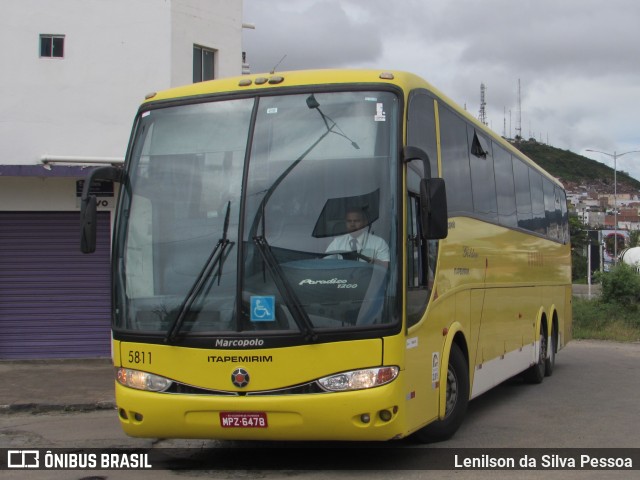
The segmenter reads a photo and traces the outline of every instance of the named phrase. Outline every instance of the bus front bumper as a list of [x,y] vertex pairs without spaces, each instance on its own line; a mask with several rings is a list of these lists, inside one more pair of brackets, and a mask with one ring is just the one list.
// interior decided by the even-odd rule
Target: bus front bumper
[[405,435],[404,399],[396,380],[390,384],[368,390],[317,394],[248,396],[220,396],[156,393],[132,389],[116,383],[116,401],[121,425],[127,435],[135,437],[160,438],[185,438],[247,440],[352,440],[356,441],[397,439]]

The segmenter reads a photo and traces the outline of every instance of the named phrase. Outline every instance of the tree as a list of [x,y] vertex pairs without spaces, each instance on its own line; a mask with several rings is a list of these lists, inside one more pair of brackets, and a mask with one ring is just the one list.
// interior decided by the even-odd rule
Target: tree
[[603,272],[599,275],[602,285],[602,301],[606,303],[614,303],[626,306],[636,304],[640,298],[640,275],[636,274],[636,269],[624,263],[620,263],[613,268],[608,272]]

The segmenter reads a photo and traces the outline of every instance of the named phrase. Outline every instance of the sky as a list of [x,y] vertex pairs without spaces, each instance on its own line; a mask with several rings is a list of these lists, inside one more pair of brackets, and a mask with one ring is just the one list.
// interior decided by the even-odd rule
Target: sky
[[[408,71],[419,75],[477,117],[480,109],[480,85],[485,84],[486,115],[489,127],[499,134],[514,138],[518,124],[518,81],[520,86],[522,136],[583,155],[614,167],[613,156],[585,151],[591,149],[611,154],[640,150],[640,1],[634,0],[254,0],[244,0],[243,22],[255,25],[255,29],[243,29],[243,45],[252,73],[268,72],[276,66],[278,71],[318,68],[367,68]],[[618,156],[616,168],[640,180],[640,152]]]

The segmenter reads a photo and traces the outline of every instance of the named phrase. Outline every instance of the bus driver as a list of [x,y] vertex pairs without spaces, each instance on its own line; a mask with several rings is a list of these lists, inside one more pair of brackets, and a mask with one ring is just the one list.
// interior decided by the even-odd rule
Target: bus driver
[[370,233],[366,227],[367,223],[365,215],[361,209],[355,208],[350,208],[346,211],[345,220],[345,224],[347,233],[336,238],[331,242],[327,248],[326,253],[335,254],[331,258],[339,258],[340,253],[345,258],[350,258],[353,254],[349,252],[355,252],[355,256],[359,260],[377,264],[386,267],[389,262],[389,248],[386,242],[382,238]]

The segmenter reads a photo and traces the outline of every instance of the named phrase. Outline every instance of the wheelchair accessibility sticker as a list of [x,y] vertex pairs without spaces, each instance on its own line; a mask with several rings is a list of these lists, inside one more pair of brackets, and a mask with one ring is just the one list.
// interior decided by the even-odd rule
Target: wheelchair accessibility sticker
[[275,321],[275,296],[251,296],[250,299],[251,317],[251,321],[255,322],[270,321]]

